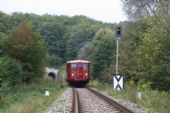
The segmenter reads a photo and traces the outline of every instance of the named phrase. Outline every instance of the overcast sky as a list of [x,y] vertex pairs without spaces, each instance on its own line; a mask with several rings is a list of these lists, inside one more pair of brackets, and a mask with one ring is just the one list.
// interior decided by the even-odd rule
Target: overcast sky
[[39,14],[41,15],[46,13],[50,14],[59,15],[65,15],[69,16],[80,15],[84,15],[93,19],[105,22],[117,23],[121,21],[127,20],[127,19],[122,9],[122,5],[121,0],[0,0],[0,11],[2,11],[9,14],[12,12],[34,13]]

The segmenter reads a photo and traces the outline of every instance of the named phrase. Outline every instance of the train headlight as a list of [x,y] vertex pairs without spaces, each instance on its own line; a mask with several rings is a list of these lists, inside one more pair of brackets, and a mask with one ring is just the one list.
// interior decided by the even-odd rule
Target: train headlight
[[86,76],[89,76],[87,75],[89,74],[85,73]]
[[72,79],[74,79],[74,73],[72,73]]

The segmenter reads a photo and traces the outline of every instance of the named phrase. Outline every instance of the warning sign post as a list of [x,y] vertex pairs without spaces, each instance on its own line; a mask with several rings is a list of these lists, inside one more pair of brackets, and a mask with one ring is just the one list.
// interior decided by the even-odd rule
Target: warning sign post
[[114,79],[113,83],[114,81],[114,87],[113,85],[115,91],[116,90],[123,90],[123,76],[119,75],[115,75],[113,79]]

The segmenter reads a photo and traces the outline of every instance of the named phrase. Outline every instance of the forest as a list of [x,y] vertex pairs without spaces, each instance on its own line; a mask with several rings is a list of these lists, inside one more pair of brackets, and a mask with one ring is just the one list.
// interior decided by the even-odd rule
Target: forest
[[118,24],[122,29],[122,35],[120,41],[120,68],[119,72],[125,77],[125,82],[132,80],[134,81],[136,85],[145,85],[155,89],[167,91],[170,90],[170,44],[170,16],[169,3],[160,1],[155,2],[153,1],[141,1],[129,0],[131,1],[122,0],[124,6],[124,10],[130,20],[118,23],[120,24],[112,23],[106,23],[94,20],[88,17],[82,15],[70,17],[45,14],[40,16],[36,14],[30,13],[15,12],[11,14],[7,14],[3,12],[0,12],[0,76],[2,91],[7,87],[12,87],[19,84],[28,83],[37,79],[41,79],[44,72],[44,66],[59,68],[69,60],[78,59],[82,59],[91,61],[91,73],[92,79],[95,79],[104,82],[112,83],[112,78],[115,73],[116,46],[115,29]]

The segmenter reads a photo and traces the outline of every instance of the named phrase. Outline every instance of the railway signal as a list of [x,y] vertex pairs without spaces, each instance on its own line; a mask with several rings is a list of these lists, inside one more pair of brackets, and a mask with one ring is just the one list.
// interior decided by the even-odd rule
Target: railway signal
[[116,38],[119,39],[120,39],[121,35],[121,27],[119,25],[116,29],[116,33],[114,34],[116,34]]
[[114,90],[119,90],[123,89],[123,76],[120,75],[118,71],[119,71],[119,64],[118,66],[119,62],[119,40],[121,37],[121,31],[122,33],[121,28],[122,27],[118,26],[116,28],[115,35],[117,42],[116,40],[117,45],[116,43],[117,46],[116,51],[116,74],[113,78],[113,82]]

